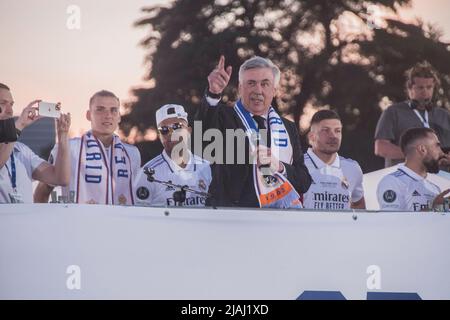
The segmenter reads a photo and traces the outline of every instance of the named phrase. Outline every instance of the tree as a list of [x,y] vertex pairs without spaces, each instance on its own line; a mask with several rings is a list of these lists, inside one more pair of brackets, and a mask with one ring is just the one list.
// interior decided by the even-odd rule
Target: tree
[[[123,118],[121,128],[127,136],[134,126],[141,132],[155,125],[154,111],[165,103],[181,103],[190,111],[201,101],[207,82],[206,78],[222,53],[226,56],[227,65],[232,65],[234,70],[230,84],[225,93],[224,101],[232,102],[236,99],[237,71],[240,64],[253,55],[268,57],[278,65],[283,72],[280,95],[273,104],[278,110],[298,123],[302,115],[311,108],[328,107],[335,109],[341,115],[344,126],[344,139],[341,153],[358,161],[366,172],[382,167],[382,160],[373,155],[373,139],[376,123],[381,111],[379,107],[381,101],[386,100],[398,101],[404,98],[404,72],[417,61],[427,59],[444,75],[443,80],[442,103],[448,107],[450,98],[449,60],[450,56],[448,45],[439,41],[439,33],[418,22],[414,24],[405,24],[395,18],[397,7],[411,4],[409,0],[388,0],[370,1],[344,0],[334,1],[318,0],[312,1],[276,0],[248,1],[226,0],[177,0],[166,6],[156,6],[144,8],[145,17],[136,22],[136,26],[145,26],[150,29],[148,37],[141,42],[148,50],[147,60],[149,64],[147,78],[154,83],[154,88],[134,90],[138,101],[128,106],[130,113]],[[374,28],[373,9],[380,8],[391,13],[395,17]]]

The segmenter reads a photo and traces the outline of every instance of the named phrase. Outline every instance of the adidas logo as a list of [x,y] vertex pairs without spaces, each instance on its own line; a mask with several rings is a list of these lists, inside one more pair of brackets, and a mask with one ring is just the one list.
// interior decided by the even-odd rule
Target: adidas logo
[[421,196],[421,194],[416,190],[415,190],[412,195],[413,196]]

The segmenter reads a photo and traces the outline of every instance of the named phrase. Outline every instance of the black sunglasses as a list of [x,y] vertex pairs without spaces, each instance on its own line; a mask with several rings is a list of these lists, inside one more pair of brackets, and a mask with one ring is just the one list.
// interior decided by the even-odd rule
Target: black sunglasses
[[167,135],[167,134],[179,129],[180,129],[186,126],[182,123],[180,122],[178,123],[174,123],[170,126],[163,126],[158,128],[158,132],[162,135]]

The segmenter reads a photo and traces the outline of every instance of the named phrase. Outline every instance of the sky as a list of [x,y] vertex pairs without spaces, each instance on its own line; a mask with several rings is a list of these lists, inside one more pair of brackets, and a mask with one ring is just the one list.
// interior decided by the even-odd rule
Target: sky
[[[64,111],[72,113],[72,128],[75,135],[89,128],[89,123],[85,118],[88,102],[93,93],[102,89],[110,90],[120,97],[123,102],[132,99],[131,91],[133,87],[149,85],[144,80],[146,69],[144,63],[145,50],[139,46],[139,42],[145,37],[147,29],[133,27],[133,23],[144,15],[140,12],[141,7],[168,2],[164,0],[130,0],[124,1],[98,0],[0,0],[0,37],[1,41],[0,82],[7,84],[11,88],[15,101],[15,114],[19,113],[31,100],[38,99],[51,102],[61,102]],[[448,14],[450,7],[450,0],[414,0],[412,8],[401,10],[401,17],[407,20],[418,16],[424,20],[438,25],[444,32],[444,40],[450,42],[450,20]],[[76,20],[78,8],[80,20]]]

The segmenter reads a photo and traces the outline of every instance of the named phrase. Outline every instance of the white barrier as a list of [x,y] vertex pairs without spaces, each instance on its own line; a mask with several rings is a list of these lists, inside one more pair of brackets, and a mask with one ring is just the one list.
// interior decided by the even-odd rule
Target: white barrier
[[296,299],[303,291],[339,291],[348,299],[366,299],[367,292],[415,292],[423,299],[450,299],[450,231],[450,216],[438,214],[388,213],[335,213],[296,211],[233,210],[140,208],[82,205],[0,205],[0,298],[116,299]]

